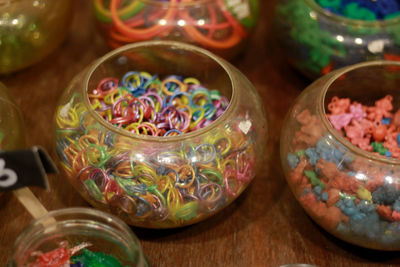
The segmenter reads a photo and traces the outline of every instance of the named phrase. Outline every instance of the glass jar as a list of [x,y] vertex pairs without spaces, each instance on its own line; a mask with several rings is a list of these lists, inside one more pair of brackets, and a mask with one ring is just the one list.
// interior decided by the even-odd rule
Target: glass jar
[[185,42],[200,46],[228,59],[232,58],[243,49],[258,19],[258,0],[239,0],[235,1],[229,0],[192,0],[186,1],[170,0],[166,1],[158,0],[93,0],[95,15],[98,26],[109,45],[114,48],[133,42],[151,40],[171,40]]
[[[281,160],[287,181],[293,193],[304,209],[316,223],[335,236],[350,243],[369,248],[383,250],[400,250],[400,219],[397,215],[400,198],[400,160],[360,148],[355,141],[355,137],[347,132],[336,130],[327,115],[328,109],[339,107],[345,102],[331,101],[335,97],[342,99],[347,98],[364,105],[374,105],[374,109],[362,108],[363,112],[380,112],[378,100],[383,99],[388,95],[393,96],[393,112],[399,109],[400,97],[398,87],[400,83],[400,61],[370,61],[346,67],[327,74],[314,82],[302,92],[287,115],[281,132]],[[351,118],[352,127],[357,127],[355,134],[359,134],[362,140],[369,142],[371,135],[365,113],[359,118]],[[375,125],[387,124],[383,119]],[[367,125],[366,129],[359,125]],[[389,140],[387,135],[384,142]]]
[[[109,214],[97,210],[86,208],[68,208],[49,212],[44,216],[34,220],[20,233],[14,244],[13,251],[8,264],[9,267],[38,266],[33,264],[39,260],[44,263],[46,259],[54,259],[53,265],[39,265],[42,266],[60,266],[70,257],[76,261],[84,261],[78,257],[84,255],[88,258],[95,252],[99,258],[103,257],[110,262],[115,264],[111,266],[135,266],[139,267],[148,266],[148,264],[143,253],[138,239],[127,225],[119,219]],[[68,254],[62,254],[68,250]],[[120,264],[114,263],[118,260]],[[70,266],[81,266],[76,264]],[[61,255],[68,255],[65,258]],[[114,260],[109,260],[111,256]],[[56,259],[59,264],[56,264]]]
[[[249,81],[234,67],[224,60],[203,49],[187,44],[171,41],[150,41],[127,45],[105,55],[79,74],[70,84],[60,99],[55,117],[56,124],[55,131],[57,150],[62,167],[71,183],[84,198],[95,207],[116,214],[129,224],[149,228],[171,228],[192,224],[203,220],[220,211],[240,195],[254,177],[261,160],[266,139],[267,124],[263,107],[257,92]],[[227,108],[217,119],[207,126],[175,136],[151,136],[135,133],[118,127],[104,119],[94,109],[89,99],[91,93],[105,77],[123,77],[126,73],[132,71],[145,72],[160,76],[170,75],[195,78],[202,82],[200,86],[217,89],[220,94],[230,100]],[[164,101],[153,100],[159,104]]]
[[24,128],[22,114],[19,108],[14,101],[11,95],[3,83],[0,82],[0,150],[9,150],[20,149],[25,148],[25,144],[26,144]]
[[365,61],[384,59],[389,60],[400,60],[400,16],[389,19],[372,21],[352,19],[336,14],[325,9],[313,0],[279,0],[275,12],[275,22],[277,39],[281,46],[287,59],[292,65],[309,78],[315,79],[335,69]]
[[72,13],[72,2],[69,0],[60,0],[56,1],[48,0],[2,0],[0,3],[0,74],[4,74],[16,71],[36,63],[52,52],[62,41],[66,36],[71,21]]

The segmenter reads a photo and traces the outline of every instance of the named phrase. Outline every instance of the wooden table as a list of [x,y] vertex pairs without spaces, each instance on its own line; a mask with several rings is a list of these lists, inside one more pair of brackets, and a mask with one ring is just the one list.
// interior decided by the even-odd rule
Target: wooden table
[[[394,266],[400,263],[400,255],[393,252],[385,252],[373,251],[353,246],[338,240],[317,226],[305,213],[295,199],[288,187],[281,168],[279,156],[279,139],[283,118],[296,97],[310,82],[283,61],[272,31],[272,19],[274,0],[261,0],[261,19],[247,51],[234,63],[249,79],[255,86],[261,97],[267,112],[269,123],[269,138],[266,150],[266,159],[263,168],[245,192],[231,205],[215,216],[201,223],[180,229],[166,230],[153,230],[132,228],[141,241],[144,252],[153,266],[277,266],[290,263],[307,263],[322,266]],[[43,146],[55,160],[52,119],[60,94],[72,78],[86,66],[109,50],[95,27],[90,1],[75,0],[75,14],[69,34],[63,44],[47,58],[34,66],[12,75],[0,77],[1,81],[9,88],[17,103],[21,107],[25,121],[28,144]],[[0,265],[4,266],[17,236],[32,218],[11,193],[7,193],[0,198]],[[47,209],[51,210],[74,206],[89,206],[76,192],[61,174],[49,176],[52,191],[48,193],[36,188],[32,189]]]

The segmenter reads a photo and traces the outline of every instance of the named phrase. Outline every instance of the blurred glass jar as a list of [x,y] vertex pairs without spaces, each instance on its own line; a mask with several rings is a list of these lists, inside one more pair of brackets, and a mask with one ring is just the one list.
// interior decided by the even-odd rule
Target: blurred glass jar
[[0,82],[0,150],[12,150],[25,148],[25,144],[26,144],[24,128],[22,114],[18,106],[17,106],[8,90],[3,83]]
[[278,0],[275,12],[275,22],[277,39],[287,59],[292,65],[309,78],[315,79],[335,69],[365,61],[382,59],[391,60],[400,60],[400,16],[389,19],[372,21],[352,19],[333,13],[323,8],[314,0]]
[[381,99],[387,95],[393,95],[393,108],[398,111],[400,100],[399,88],[400,80],[400,62],[392,61],[370,61],[346,67],[327,74],[314,82],[302,92],[287,115],[282,129],[281,140],[281,160],[287,181],[293,193],[305,210],[321,227],[342,240],[364,247],[382,250],[400,250],[400,227],[398,201],[400,201],[400,160],[365,151],[353,144],[331,125],[327,116],[328,105],[333,97],[348,98],[364,105],[373,106],[376,100]]
[[160,0],[93,0],[95,13],[99,28],[109,45],[114,48],[133,42],[151,40],[171,40],[189,43],[203,47],[229,60],[243,50],[258,19],[258,0],[190,0],[186,1],[170,0],[166,1]]
[[0,74],[5,74],[16,71],[34,64],[42,59],[49,54],[60,44],[67,34],[72,17],[72,4],[71,0],[59,0],[55,1],[49,0],[0,0]]
[[[87,244],[86,249],[92,252],[100,252],[112,257],[119,261],[120,265],[116,264],[107,257],[109,261],[115,264],[111,266],[124,266],[140,267],[149,266],[143,253],[138,239],[127,225],[119,219],[109,214],[97,210],[86,208],[68,208],[49,212],[44,216],[34,220],[20,233],[15,243],[8,265],[10,267],[37,266],[33,264],[39,260],[41,254],[44,261],[44,254],[50,259],[61,262],[68,260],[72,253],[74,258],[78,255],[91,255],[82,251]],[[51,265],[42,265],[45,266],[62,266],[53,261]],[[69,254],[66,258],[62,256],[66,249]]]
[[[129,224],[149,228],[170,228],[192,224],[205,219],[220,211],[240,195],[254,177],[263,155],[267,126],[263,106],[256,91],[250,82],[231,64],[203,49],[187,44],[170,41],[150,41],[125,46],[111,52],[98,60],[74,79],[61,97],[56,115],[56,138],[57,150],[62,166],[70,181],[86,200],[97,208],[109,211],[119,216]],[[217,88],[220,94],[229,98],[229,105],[219,118],[207,126],[181,135],[164,137],[136,134],[113,125],[102,118],[92,107],[88,97],[88,90],[95,88],[106,77],[121,77],[131,70],[142,71],[163,76],[172,74],[187,77],[195,77],[207,88]]]

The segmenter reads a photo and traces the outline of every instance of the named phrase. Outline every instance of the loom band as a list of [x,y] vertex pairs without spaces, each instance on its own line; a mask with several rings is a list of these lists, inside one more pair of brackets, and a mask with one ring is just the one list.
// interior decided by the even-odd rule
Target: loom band
[[[192,120],[195,120],[190,123],[189,130],[194,130],[199,123],[201,122],[204,117],[204,113],[205,113],[204,109],[200,108],[194,108],[192,111]],[[198,116],[197,113],[200,113]]]
[[83,182],[83,186],[88,194],[97,201],[105,204],[106,203],[103,194],[98,187],[94,181],[90,179],[88,179]]
[[200,174],[205,176],[203,177],[207,179],[207,181],[211,181],[220,185],[224,184],[223,183],[223,177],[222,175],[217,169],[213,168],[206,168],[208,169],[203,169],[199,171]]
[[112,114],[115,116],[120,116],[122,113],[123,108],[123,104],[125,103],[125,107],[128,106],[129,100],[126,98],[120,97],[122,98],[120,98],[112,104],[111,111],[112,109]]
[[92,135],[83,135],[79,137],[78,142],[79,147],[83,149],[87,148],[90,144],[94,144],[98,145],[99,143],[99,141],[97,137]]
[[134,180],[130,179],[126,179],[118,177],[115,177],[115,181],[117,182],[119,186],[124,192],[125,193],[129,195],[133,195],[135,194],[135,190],[134,189],[137,184],[135,184]]
[[155,92],[149,91],[147,91],[143,96],[143,97],[147,97],[151,99],[154,107],[156,107],[157,102],[158,103],[160,107],[163,102],[163,100],[161,96]]
[[232,146],[232,144],[231,139],[224,136],[224,137],[217,139],[213,142],[214,147],[215,147],[217,152],[222,156],[226,155],[230,150]]
[[[171,105],[175,106],[177,105],[173,102],[177,100],[175,99],[178,98],[178,99],[183,105],[187,105],[191,106],[192,104],[192,99],[191,95],[187,92],[175,90],[171,96],[168,100],[168,101],[167,105]],[[181,101],[182,96],[186,97],[186,100],[188,101],[182,102],[182,99]]]
[[153,209],[151,204],[144,198],[140,196],[136,195],[132,195],[131,197],[137,201],[135,202],[140,202],[136,204],[138,208],[135,214],[134,215],[135,217],[143,219],[150,216],[152,213]]
[[69,127],[75,127],[78,125],[79,121],[78,115],[74,111],[74,110],[69,109],[67,113],[67,117],[65,117],[61,116],[61,111],[63,107],[64,106],[59,106],[57,112],[58,116],[56,117],[57,123],[60,128]]
[[189,188],[193,183],[196,178],[195,172],[191,165],[184,165],[182,166],[180,166],[177,171],[178,175],[175,184],[176,187],[185,188]]
[[[209,90],[200,85],[192,85],[190,88],[191,92],[190,90],[191,98],[194,100],[197,98],[195,97],[201,97],[199,98],[206,96],[207,99],[211,99],[211,96]],[[194,102],[196,101],[192,101]]]
[[135,71],[130,71],[126,73],[125,73],[121,80],[121,84],[126,87],[132,92],[137,89],[142,85],[143,81],[143,79],[139,72]]
[[[156,136],[157,131],[158,131],[157,127],[153,124],[148,122],[143,122],[137,127],[139,131],[139,134],[143,134],[147,135]],[[141,131],[142,129],[142,133]]]
[[97,186],[99,189],[99,190],[103,192],[105,189],[105,187],[110,179],[109,175],[101,169],[99,168],[92,168],[89,172],[86,180],[84,181],[90,180],[94,181]]
[[215,89],[211,90],[209,90],[210,97],[212,101],[220,100],[221,99],[221,95],[219,91]]
[[[118,11],[118,16],[122,19],[126,19],[131,17],[137,14],[144,6],[144,4],[140,1],[134,0],[132,1],[128,1],[129,4],[124,7]],[[110,23],[112,22],[111,15],[110,11],[104,7],[104,1],[102,0],[94,0],[94,6],[95,14],[96,18],[105,23]]]
[[91,166],[99,167],[103,167],[106,162],[113,156],[108,154],[107,154],[106,150],[104,146],[94,145],[95,144],[90,144],[86,149],[85,151],[87,159],[87,160]]
[[152,80],[149,81],[144,84],[144,88],[146,88],[147,92],[151,92],[157,94],[159,96],[163,95],[162,94],[161,82],[158,78],[157,75],[154,75]]
[[[227,196],[228,195],[230,197],[236,197],[238,192],[239,192],[241,187],[240,184],[242,183],[238,182],[235,171],[231,170],[229,170],[224,173],[224,190]],[[232,189],[232,186],[235,182],[236,184],[236,189]]]
[[207,104],[202,107],[205,109],[205,113],[204,117],[208,120],[212,120],[216,112],[216,107],[212,104]]
[[144,174],[148,174],[152,177],[157,177],[157,173],[156,173],[155,169],[145,163],[138,163],[132,168],[133,174],[134,176],[138,176]]
[[216,149],[213,144],[205,143],[197,146],[195,149],[196,154],[195,155],[196,161],[192,161],[192,163],[195,163],[206,164],[213,161],[216,157]]
[[176,218],[184,220],[184,221],[188,221],[197,217],[197,215],[198,203],[195,201],[190,201],[192,202],[185,203],[181,208],[176,211],[174,215]]
[[178,110],[181,123],[179,125],[178,129],[183,133],[185,133],[189,131],[189,129],[191,118],[189,114],[187,112],[181,111]]
[[94,94],[103,95],[104,95],[111,91],[116,89],[118,87],[118,83],[119,83],[118,79],[114,77],[106,77],[108,78],[103,78],[98,84],[95,90],[93,90]]
[[121,167],[121,164],[118,164],[113,171],[112,174],[118,177],[121,177],[125,179],[134,179],[135,177],[133,174],[131,167],[129,163],[125,161],[121,162],[123,163]]
[[169,210],[167,209],[166,205],[163,205],[163,204],[159,197],[155,195],[153,195],[153,198],[156,200],[154,204],[152,205],[153,209],[153,216],[151,216],[150,220],[155,221],[165,221],[168,217],[170,214]]
[[179,208],[180,204],[184,202],[183,199],[183,198],[180,192],[177,188],[173,187],[169,188],[168,189],[168,190],[166,198],[167,206],[170,211],[175,210],[178,206]]
[[176,129],[171,129],[167,131],[163,136],[165,137],[170,136],[175,136],[180,135],[183,133]]
[[161,202],[164,207],[167,205],[166,200],[163,194],[158,190],[157,185],[151,185],[146,188],[146,192],[147,191],[152,194],[156,196]]
[[114,89],[112,90],[106,94],[103,98],[104,103],[108,105],[112,105],[119,97],[120,95],[120,91],[118,89]]
[[234,16],[226,7],[224,2],[223,1],[225,0],[217,0],[217,4],[218,3],[223,14],[226,19],[232,26],[232,28],[236,30],[236,32],[238,32],[240,36],[244,38],[245,37],[248,35],[245,28]]
[[[207,203],[215,203],[219,201],[223,196],[223,191],[221,185],[214,183],[207,183],[209,184],[202,185],[199,192],[199,198],[201,201],[205,201]],[[211,192],[210,194],[210,191],[206,191],[207,189],[212,191]]]
[[107,182],[105,188],[104,193],[105,199],[107,203],[110,203],[110,199],[115,195],[123,194],[124,192],[123,190],[118,184],[115,180],[110,178]]
[[61,159],[61,161],[65,161],[63,162],[69,163],[69,159],[64,152],[64,148],[68,147],[68,144],[66,140],[64,139],[60,139],[56,140],[56,150],[57,154]]
[[[151,39],[156,36],[162,32],[168,31],[173,27],[167,23],[171,20],[175,17],[176,12],[176,8],[168,8],[162,20],[167,22],[166,25],[157,24],[147,28],[143,29],[134,29],[126,25],[118,16],[117,11],[120,0],[111,0],[110,6],[111,16],[114,25],[116,29],[124,35],[129,37],[136,38],[135,37],[143,39]],[[175,0],[171,0],[171,3],[175,3]]]
[[200,85],[200,81],[197,79],[193,77],[188,77],[184,79],[183,82],[184,83],[190,85]]
[[203,46],[215,49],[228,49],[237,45],[242,41],[242,36],[237,31],[233,31],[229,38],[222,40],[215,40],[211,38],[205,36],[194,26],[190,24],[186,24],[182,27],[190,37],[196,42]]
[[[186,92],[188,88],[188,86],[181,81],[174,77],[171,77],[164,79],[161,84],[162,92],[166,95],[168,96],[172,96],[175,92],[175,91]],[[171,91],[169,90],[172,85],[177,85],[178,89],[174,88],[176,89],[173,91]],[[167,87],[168,83],[170,85]]]
[[124,194],[114,194],[111,198],[108,204],[111,210],[111,212],[118,214],[122,212],[129,215],[136,214],[138,209],[138,207],[135,199],[128,195]]

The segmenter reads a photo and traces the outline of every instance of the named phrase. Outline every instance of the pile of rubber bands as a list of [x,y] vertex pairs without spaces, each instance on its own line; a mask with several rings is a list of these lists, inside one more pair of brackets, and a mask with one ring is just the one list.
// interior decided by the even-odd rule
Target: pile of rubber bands
[[233,48],[241,44],[248,36],[249,32],[255,25],[257,18],[258,0],[242,1],[222,0],[210,1],[188,0],[151,1],[133,0],[126,1],[120,0],[94,0],[94,7],[96,18],[110,46],[115,47],[134,42],[155,39],[161,39],[188,42],[211,49],[220,50]]
[[120,81],[116,78],[110,77],[101,80],[97,87],[88,94],[90,100],[93,108],[108,122],[131,132],[139,134],[143,134],[155,136],[165,136],[189,132],[207,126],[220,116],[226,109],[229,103],[228,99],[220,94],[218,90],[207,90],[196,78],[183,78],[179,76],[171,75],[160,81],[157,75],[152,75],[146,72],[134,71],[130,71],[125,74]]

